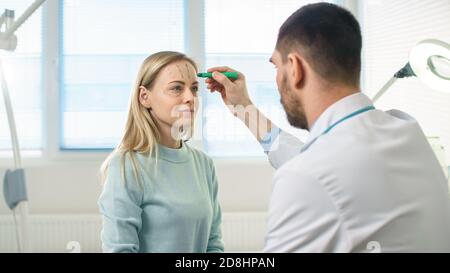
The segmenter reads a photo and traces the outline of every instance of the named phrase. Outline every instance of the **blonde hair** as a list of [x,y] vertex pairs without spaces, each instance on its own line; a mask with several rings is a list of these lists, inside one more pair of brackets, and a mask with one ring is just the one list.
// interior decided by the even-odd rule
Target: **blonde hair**
[[116,155],[120,155],[120,168],[121,178],[124,183],[126,182],[125,171],[125,162],[127,153],[130,157],[134,177],[141,187],[143,186],[141,179],[139,179],[138,167],[135,152],[147,155],[150,158],[155,151],[155,158],[157,158],[157,149],[155,149],[156,144],[160,142],[161,136],[157,124],[149,110],[141,104],[139,99],[140,93],[140,87],[142,86],[149,90],[153,87],[155,80],[162,69],[166,66],[174,62],[181,61],[186,61],[192,64],[197,71],[197,66],[193,60],[189,58],[184,54],[178,52],[166,51],[162,51],[154,54],[146,58],[140,67],[135,84],[131,92],[127,120],[124,133],[119,143],[112,153],[106,158],[101,167],[102,182],[104,183],[108,175],[108,171],[111,161]]

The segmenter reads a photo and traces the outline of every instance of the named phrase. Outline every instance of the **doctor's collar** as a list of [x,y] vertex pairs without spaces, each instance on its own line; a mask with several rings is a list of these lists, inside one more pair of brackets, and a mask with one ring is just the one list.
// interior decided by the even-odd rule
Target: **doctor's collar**
[[360,92],[347,96],[341,99],[330,106],[324,111],[314,123],[309,131],[310,133],[308,139],[306,143],[310,142],[324,132],[327,128],[340,119],[362,108],[373,105],[372,101],[364,94]]

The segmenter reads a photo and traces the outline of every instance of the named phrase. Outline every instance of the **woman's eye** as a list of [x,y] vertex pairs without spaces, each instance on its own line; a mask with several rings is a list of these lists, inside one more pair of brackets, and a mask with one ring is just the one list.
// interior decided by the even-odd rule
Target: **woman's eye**
[[183,90],[181,86],[176,86],[171,89],[177,92],[181,92]]
[[194,86],[193,88],[192,86],[192,90],[195,94],[196,93],[199,91],[199,87],[198,86]]

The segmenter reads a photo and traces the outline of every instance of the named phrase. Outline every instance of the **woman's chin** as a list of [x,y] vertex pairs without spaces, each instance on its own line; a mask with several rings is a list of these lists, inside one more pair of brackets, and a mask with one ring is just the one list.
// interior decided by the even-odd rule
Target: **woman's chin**
[[193,135],[194,131],[194,125],[195,119],[187,118],[183,118],[178,120],[172,125],[172,127],[171,131],[173,139],[182,140],[186,140],[190,139]]

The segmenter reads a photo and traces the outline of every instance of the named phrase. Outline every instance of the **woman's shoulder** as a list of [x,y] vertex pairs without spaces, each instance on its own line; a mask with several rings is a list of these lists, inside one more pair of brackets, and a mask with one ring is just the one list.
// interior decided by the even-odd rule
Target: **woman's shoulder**
[[117,195],[123,194],[126,192],[127,196],[134,198],[133,200],[138,203],[142,201],[144,191],[142,186],[141,181],[138,177],[138,173],[134,172],[131,164],[131,155],[127,153],[121,153],[114,150],[109,156],[105,163],[107,168],[103,170],[104,182],[104,187],[106,191],[113,191]]
[[143,156],[139,153],[135,152],[121,152],[115,151],[109,156],[108,167],[111,169],[122,168],[122,167],[127,171],[131,170],[134,161],[139,166]]
[[109,167],[115,167],[120,166],[121,163],[125,161],[127,161],[127,154],[116,151],[113,151],[109,156],[109,162],[108,160]]

